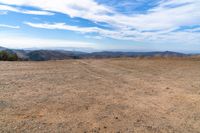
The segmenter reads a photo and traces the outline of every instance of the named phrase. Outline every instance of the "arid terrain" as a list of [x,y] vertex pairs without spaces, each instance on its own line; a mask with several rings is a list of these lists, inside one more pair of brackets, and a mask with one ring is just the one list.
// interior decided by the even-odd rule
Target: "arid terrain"
[[92,132],[109,133],[200,133],[200,59],[140,59],[122,58],[120,59],[95,59],[71,60],[57,61],[35,62],[0,62],[0,132],[13,132],[42,133],[46,132],[59,133],[88,133]]

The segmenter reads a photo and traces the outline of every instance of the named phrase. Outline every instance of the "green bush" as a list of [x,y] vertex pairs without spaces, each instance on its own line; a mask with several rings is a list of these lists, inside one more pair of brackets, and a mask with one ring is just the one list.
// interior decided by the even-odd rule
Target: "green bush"
[[0,51],[0,61],[18,61],[19,59],[17,55],[18,54],[12,53],[10,53],[6,51]]

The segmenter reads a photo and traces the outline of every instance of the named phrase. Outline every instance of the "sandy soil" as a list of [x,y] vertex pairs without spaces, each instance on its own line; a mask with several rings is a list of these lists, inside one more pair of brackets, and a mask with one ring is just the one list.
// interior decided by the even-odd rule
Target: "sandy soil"
[[0,62],[0,132],[18,132],[37,133],[41,132],[78,133],[100,132],[105,133],[184,133],[200,133],[200,60],[190,59],[110,59],[94,60],[72,60],[60,61],[38,62]]

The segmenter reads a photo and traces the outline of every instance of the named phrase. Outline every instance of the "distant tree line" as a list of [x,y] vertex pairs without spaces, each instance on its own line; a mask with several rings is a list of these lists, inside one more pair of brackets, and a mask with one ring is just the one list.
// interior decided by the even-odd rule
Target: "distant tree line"
[[19,59],[16,53],[10,53],[6,51],[0,51],[0,61],[18,61]]

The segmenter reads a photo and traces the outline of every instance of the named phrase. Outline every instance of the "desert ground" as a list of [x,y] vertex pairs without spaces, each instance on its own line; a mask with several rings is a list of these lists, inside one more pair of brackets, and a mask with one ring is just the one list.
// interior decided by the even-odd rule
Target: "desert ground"
[[122,58],[120,59],[94,59],[72,60],[37,62],[0,62],[0,132],[5,133],[9,132],[46,133],[101,133],[200,133],[200,59],[140,59]]

